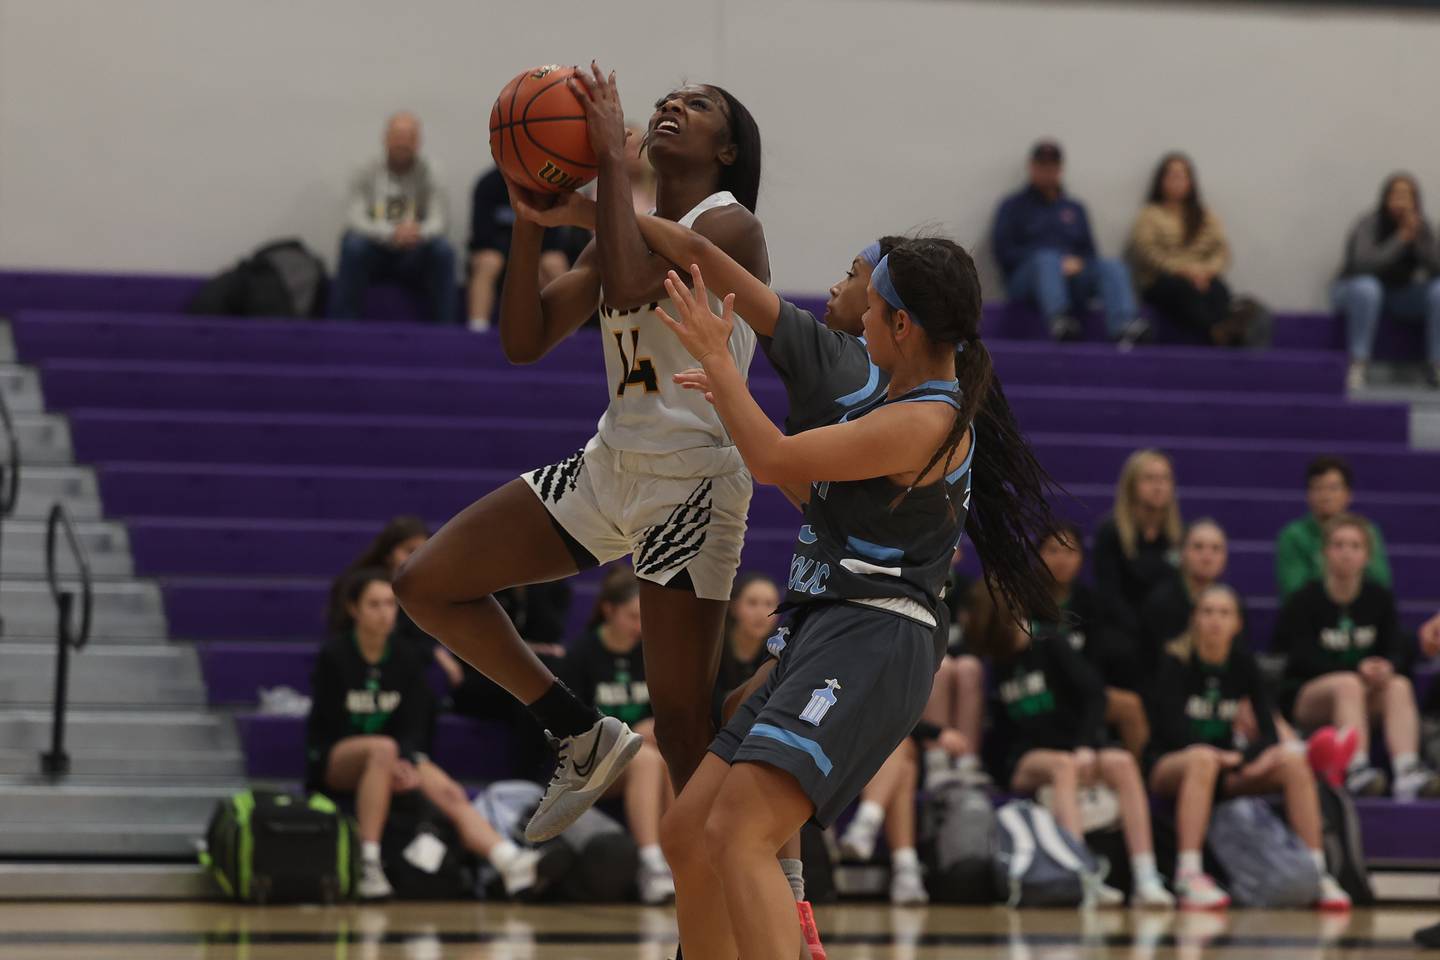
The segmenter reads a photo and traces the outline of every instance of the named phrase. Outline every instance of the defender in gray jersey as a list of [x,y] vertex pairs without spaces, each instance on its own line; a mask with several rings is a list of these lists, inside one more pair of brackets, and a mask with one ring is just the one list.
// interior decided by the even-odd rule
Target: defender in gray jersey
[[[877,267],[868,294],[864,350],[890,381],[886,390],[817,395],[820,405],[843,401],[837,423],[786,437],[764,418],[723,347],[737,309],[764,339],[798,332],[820,349],[855,357],[854,345],[802,320],[704,240],[682,230],[646,220],[641,226],[648,243],[674,261],[703,263],[717,293],[726,293],[724,319],[710,309],[699,267],[693,267],[694,296],[673,275],[668,288],[682,315],[664,318],[705,370],[677,379],[707,393],[756,478],[782,486],[806,507],[786,600],[797,616],[779,666],[720,736],[667,820],[662,839],[682,896],[678,913],[686,957],[791,956],[798,946],[774,850],[809,817],[825,822],[850,801],[920,717],[942,649],[934,642],[937,600],[960,529],[967,526],[998,589],[1042,610],[1051,606],[1036,543],[1055,527],[1043,497],[1046,481],[1015,426],[978,335],[979,285],[969,255],[947,240],[906,241]],[[792,373],[786,382],[793,401],[809,387]],[[983,467],[1007,469],[1009,477],[982,475]],[[969,508],[978,500],[986,511],[979,523]]]
[[[568,82],[583,106],[599,170],[595,239],[568,272],[539,290],[538,261],[546,212],[564,198],[538,196],[509,183],[517,214],[500,310],[499,336],[511,362],[533,363],[583,324],[601,304],[606,328],[596,357],[609,374],[608,406],[597,435],[584,450],[509,482],[454,517],[403,566],[394,585],[399,600],[418,625],[524,703],[557,741],[560,763],[526,835],[537,842],[560,833],[612,785],[641,744],[625,724],[582,705],[531,652],[491,595],[505,587],[555,580],[629,553],[640,577],[647,666],[659,744],[676,786],[684,784],[699,763],[714,732],[709,709],[730,585],[738,562],[752,482],[714,410],[670,381],[679,366],[693,364],[655,317],[670,262],[650,251],[639,233],[626,168],[624,115],[613,74],[606,76],[592,64],[592,71]],[[691,225],[764,283],[770,277],[762,227],[754,215],[760,179],[760,133],[744,105],[719,87],[691,84],[660,98],[644,137],[657,178],[657,216]],[[740,329],[727,347],[735,364],[746,366],[753,352],[754,335]]]

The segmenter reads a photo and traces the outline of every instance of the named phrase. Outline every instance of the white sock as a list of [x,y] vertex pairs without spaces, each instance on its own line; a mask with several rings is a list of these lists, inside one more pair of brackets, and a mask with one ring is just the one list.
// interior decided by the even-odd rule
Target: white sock
[[853,825],[871,832],[877,831],[884,821],[884,807],[871,801],[863,801],[859,807]]
[[955,764],[956,768],[963,773],[969,773],[979,769],[979,764],[978,757],[973,754],[966,754],[958,758]]
[[660,846],[655,843],[638,848],[639,860],[642,867],[654,871],[663,871],[669,869]]
[[1326,860],[1323,850],[1317,849],[1311,849],[1309,853],[1319,872],[1324,876],[1327,872]]
[[1352,772],[1363,769],[1368,766],[1369,759],[1367,755],[1357,750],[1347,765],[1347,772]]
[[803,860],[791,858],[780,858],[779,862],[792,890],[793,895],[797,903],[805,901],[805,889],[803,871]]
[[926,773],[932,775],[950,770],[951,765],[951,758],[946,751],[938,747],[933,747],[925,750],[924,757],[924,766]]
[[1148,885],[1159,881],[1155,858],[1153,853],[1133,854],[1130,859],[1132,875],[1136,886]]
[[361,846],[361,858],[363,864],[379,864],[381,858],[380,843],[372,841],[364,841]]
[[487,860],[498,870],[503,872],[519,853],[519,849],[513,842],[503,840],[494,847],[487,856]]
[[1197,850],[1181,851],[1178,856],[1177,863],[1177,871],[1180,876],[1203,874],[1203,861],[1201,852]]
[[912,846],[891,851],[891,859],[892,867],[897,871],[917,871],[921,868],[916,850]]
[[1419,759],[1417,753],[1413,752],[1407,752],[1403,753],[1396,753],[1392,758],[1392,765],[1397,775],[1407,772],[1419,765]]

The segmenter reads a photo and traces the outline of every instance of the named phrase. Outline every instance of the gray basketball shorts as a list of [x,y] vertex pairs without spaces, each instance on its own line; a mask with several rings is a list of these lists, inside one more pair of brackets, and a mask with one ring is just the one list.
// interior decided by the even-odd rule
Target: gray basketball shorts
[[911,619],[875,608],[833,601],[804,608],[797,617],[774,671],[720,732],[708,749],[726,763],[762,762],[791,774],[814,804],[814,821],[826,828],[854,800],[894,750],[911,733],[926,706],[943,650],[936,647],[936,631]]

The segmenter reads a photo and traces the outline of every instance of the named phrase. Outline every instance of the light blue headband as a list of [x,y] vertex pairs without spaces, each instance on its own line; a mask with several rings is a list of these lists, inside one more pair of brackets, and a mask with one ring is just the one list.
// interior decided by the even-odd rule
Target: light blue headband
[[874,268],[881,259],[881,247],[879,241],[872,243],[863,249],[858,256],[864,262],[871,267]]
[[[930,332],[923,318],[904,304],[890,276],[888,261],[888,254],[876,264],[872,273],[871,282],[878,294],[895,310],[903,310],[925,330]],[[956,352],[963,352],[966,345],[962,342],[956,345]]]

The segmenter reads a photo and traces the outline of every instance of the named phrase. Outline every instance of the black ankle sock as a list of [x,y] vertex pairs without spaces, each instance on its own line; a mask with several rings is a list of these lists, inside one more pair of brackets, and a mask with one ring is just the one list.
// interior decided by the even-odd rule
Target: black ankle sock
[[600,717],[598,711],[581,703],[572,692],[557,678],[550,688],[537,700],[527,707],[543,728],[549,731],[552,736],[563,739],[585,733]]
[[1416,932],[1414,936],[1417,942],[1427,949],[1440,950],[1440,923],[1422,929]]

